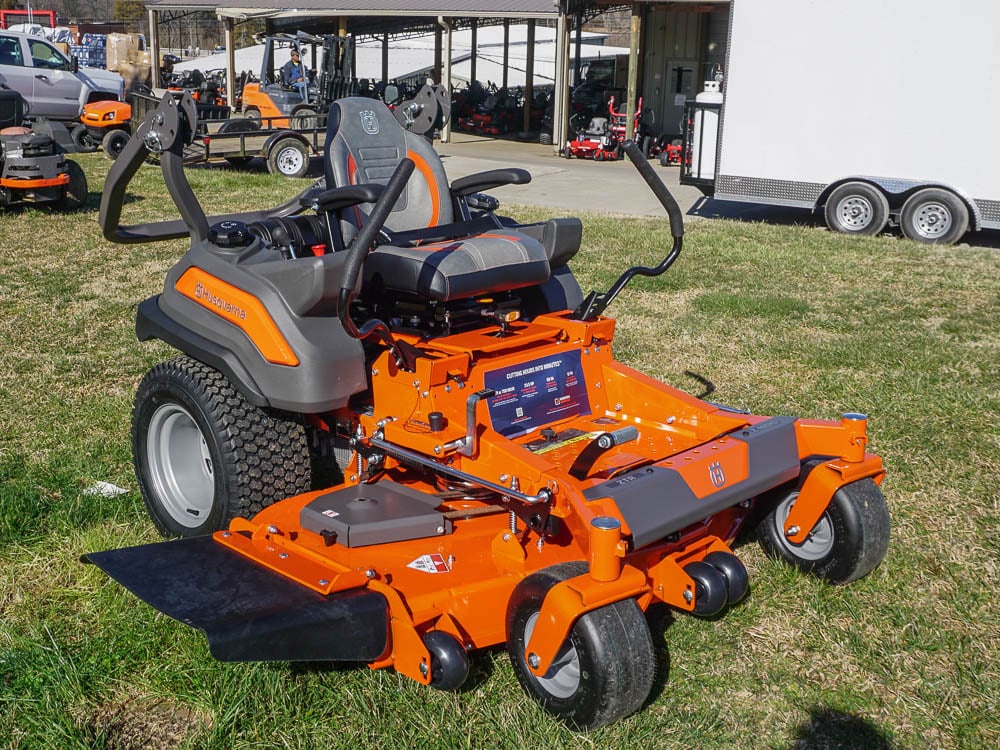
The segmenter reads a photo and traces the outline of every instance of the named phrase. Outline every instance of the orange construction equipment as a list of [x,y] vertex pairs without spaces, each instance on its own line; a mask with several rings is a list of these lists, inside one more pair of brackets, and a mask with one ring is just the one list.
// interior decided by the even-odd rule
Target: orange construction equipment
[[[106,238],[133,243],[191,235],[191,248],[168,274],[163,292],[138,306],[137,334],[169,342],[182,354],[151,369],[137,388],[132,429],[135,466],[145,502],[157,529],[176,540],[84,556],[159,610],[205,632],[213,655],[220,660],[351,661],[392,668],[420,683],[447,690],[461,686],[475,650],[505,643],[520,684],[550,713],[579,729],[594,729],[639,710],[652,688],[656,649],[643,614],[654,602],[708,618],[738,604],[749,592],[748,572],[733,550],[734,539],[754,526],[768,553],[836,584],[859,579],[880,564],[889,543],[889,513],[879,488],[885,472],[881,459],[867,452],[867,419],[851,412],[836,421],[760,416],[695,398],[616,361],[612,351],[617,324],[603,312],[634,277],[662,275],[678,258],[683,244],[682,212],[633,143],[623,147],[669,215],[673,245],[659,266],[629,268],[608,291],[582,294],[569,266],[580,246],[582,223],[571,217],[524,225],[495,215],[497,203],[482,191],[531,179],[523,169],[501,168],[449,182],[429,142],[404,130],[383,103],[350,97],[331,105],[325,180],[273,210],[207,218],[183,176],[183,146],[194,128],[193,101],[166,97],[109,173],[100,214]],[[124,189],[145,156],[146,142],[161,146],[160,163],[183,222],[119,226]]]

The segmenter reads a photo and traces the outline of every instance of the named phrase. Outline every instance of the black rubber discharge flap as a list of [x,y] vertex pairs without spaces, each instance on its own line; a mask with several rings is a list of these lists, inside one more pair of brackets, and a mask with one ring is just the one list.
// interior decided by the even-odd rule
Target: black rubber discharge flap
[[163,613],[205,633],[212,656],[221,661],[373,661],[385,652],[388,641],[388,605],[383,595],[360,588],[325,596],[275,573],[214,541],[210,535],[86,554],[80,560],[96,565],[141,599]]

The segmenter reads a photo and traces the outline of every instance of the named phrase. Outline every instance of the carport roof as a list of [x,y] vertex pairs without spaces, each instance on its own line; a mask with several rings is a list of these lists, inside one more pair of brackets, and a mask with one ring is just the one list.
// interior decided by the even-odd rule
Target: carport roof
[[275,0],[239,0],[232,6],[224,5],[225,0],[146,0],[145,7],[151,10],[187,10],[214,11],[219,15],[239,18],[260,17],[268,18],[338,16],[372,16],[376,15],[409,16],[552,18],[559,14],[559,4],[550,0],[291,0],[289,7],[275,7]]

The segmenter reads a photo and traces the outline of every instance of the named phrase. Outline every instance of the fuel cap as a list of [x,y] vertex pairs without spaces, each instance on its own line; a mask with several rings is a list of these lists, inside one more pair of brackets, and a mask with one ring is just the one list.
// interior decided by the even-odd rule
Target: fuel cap
[[215,223],[209,230],[208,237],[209,241],[221,248],[232,248],[248,246],[253,240],[253,236],[245,222],[231,220]]

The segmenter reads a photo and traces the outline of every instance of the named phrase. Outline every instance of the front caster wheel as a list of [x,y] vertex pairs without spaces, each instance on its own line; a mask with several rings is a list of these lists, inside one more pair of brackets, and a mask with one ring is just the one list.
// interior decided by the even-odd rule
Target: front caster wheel
[[796,490],[778,500],[771,511],[764,517],[758,529],[758,540],[765,551],[771,556],[835,584],[847,583],[865,576],[879,565],[887,552],[890,533],[890,518],[887,504],[878,486],[869,478],[846,485],[835,493],[827,509],[802,544],[793,544],[784,535],[784,524],[799,494]]
[[506,619],[507,646],[514,670],[522,686],[545,710],[579,730],[591,730],[611,723],[632,713],[641,707],[652,687],[654,666],[653,644],[643,613],[634,600],[622,600],[585,614],[575,622],[566,641],[546,674],[540,678],[531,672],[525,659],[525,649],[535,628],[543,601],[549,590],[558,583],[588,571],[585,563],[563,563],[539,571],[523,580],[516,588],[508,605]]
[[707,562],[693,562],[684,566],[684,571],[695,581],[694,604],[693,613],[700,616],[709,617],[716,615],[725,608],[729,600],[727,580],[722,571]]
[[432,631],[423,636],[423,641],[431,655],[431,687],[446,691],[453,691],[458,689],[465,681],[468,676],[470,668],[468,655],[465,649],[457,639],[451,635],[442,631]]
[[166,536],[197,536],[226,528],[233,517],[249,517],[275,501],[310,490],[311,482],[309,447],[303,425],[266,411],[248,402],[221,373],[189,357],[181,356],[154,366],[140,382],[135,401],[132,424],[132,446],[136,475],[146,507],[157,529]]

